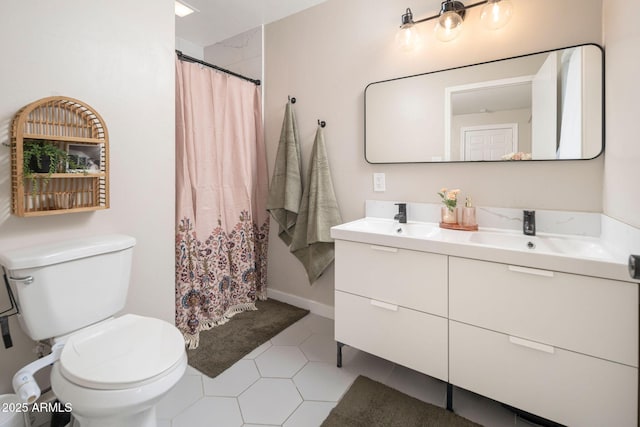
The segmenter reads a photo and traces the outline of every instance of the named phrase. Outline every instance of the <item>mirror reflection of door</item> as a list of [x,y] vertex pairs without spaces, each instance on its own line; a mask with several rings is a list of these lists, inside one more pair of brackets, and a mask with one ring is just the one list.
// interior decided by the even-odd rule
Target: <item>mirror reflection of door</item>
[[[501,156],[507,154],[521,151],[530,153],[531,147],[531,81],[533,76],[527,75],[504,79],[478,82],[471,84],[445,88],[445,145],[450,155],[449,160],[463,161],[482,160],[503,160]],[[515,123],[514,139],[519,144],[513,150],[507,142],[508,151],[497,154],[501,149],[491,149],[485,154],[465,152],[464,141],[464,135],[460,130],[472,128],[479,129],[495,129],[502,123]],[[494,141],[493,145],[498,143]]]
[[463,161],[481,161],[502,160],[503,156],[507,154],[518,152],[518,126],[516,122],[509,124],[503,124],[463,127],[461,130],[461,151]]

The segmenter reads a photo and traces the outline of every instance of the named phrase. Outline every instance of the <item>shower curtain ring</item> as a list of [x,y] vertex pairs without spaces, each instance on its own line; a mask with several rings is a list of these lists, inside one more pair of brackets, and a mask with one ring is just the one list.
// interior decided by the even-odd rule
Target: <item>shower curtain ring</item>
[[318,118],[318,125],[323,128],[326,126],[326,122],[324,121],[320,121]]
[[288,96],[289,101],[293,104],[297,103],[296,102],[296,98],[294,97]]

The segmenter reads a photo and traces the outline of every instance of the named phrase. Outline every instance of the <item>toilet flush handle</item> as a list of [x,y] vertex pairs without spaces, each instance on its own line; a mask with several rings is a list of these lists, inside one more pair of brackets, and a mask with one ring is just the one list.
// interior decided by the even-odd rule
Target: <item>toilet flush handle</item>
[[21,283],[27,285],[28,285],[34,282],[34,280],[33,276],[28,276],[24,277],[17,277],[19,278],[13,277],[9,277],[9,280],[14,281],[12,282]]

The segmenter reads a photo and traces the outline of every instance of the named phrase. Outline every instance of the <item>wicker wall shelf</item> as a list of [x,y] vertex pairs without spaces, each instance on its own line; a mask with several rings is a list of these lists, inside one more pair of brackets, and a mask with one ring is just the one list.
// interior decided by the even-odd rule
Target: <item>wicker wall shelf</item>
[[[38,100],[22,108],[14,117],[11,128],[12,188],[12,213],[24,217],[91,211],[109,208],[109,145],[107,128],[101,116],[87,104],[73,98],[56,96]],[[38,144],[47,143],[67,152],[70,160],[59,164],[55,173],[33,173],[26,176],[24,170],[24,160],[25,144]]]

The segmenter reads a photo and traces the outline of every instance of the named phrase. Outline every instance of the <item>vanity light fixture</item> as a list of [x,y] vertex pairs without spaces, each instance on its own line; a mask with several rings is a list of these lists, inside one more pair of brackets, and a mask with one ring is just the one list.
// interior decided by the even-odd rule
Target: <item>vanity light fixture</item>
[[415,24],[437,19],[434,31],[437,38],[445,42],[452,40],[458,36],[461,31],[467,9],[479,6],[483,6],[480,17],[481,22],[487,29],[494,30],[501,28],[507,24],[511,17],[513,10],[510,0],[483,0],[465,6],[460,0],[444,0],[441,5],[441,11],[436,15],[414,21],[411,9],[407,8],[402,17],[402,23],[396,37],[396,42],[399,48],[407,51],[416,49],[421,44],[420,35]]
[[487,29],[494,30],[500,29],[506,25],[510,19],[513,12],[513,7],[510,1],[506,0],[488,0],[482,9],[480,18],[482,23]]

